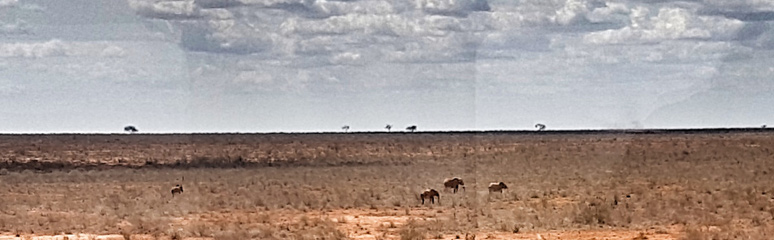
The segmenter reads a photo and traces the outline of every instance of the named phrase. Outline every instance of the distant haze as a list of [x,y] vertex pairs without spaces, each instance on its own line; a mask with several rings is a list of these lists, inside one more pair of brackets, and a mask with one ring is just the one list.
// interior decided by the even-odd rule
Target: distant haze
[[416,124],[419,130],[535,130],[535,123],[545,123],[547,130],[562,129],[750,127],[774,124],[774,71],[774,1],[746,0],[649,1],[549,0],[219,0],[28,0],[0,0],[0,133],[122,132],[124,126],[134,125],[142,132],[274,132],[339,131],[346,124],[354,131],[382,131],[390,123],[396,132]]

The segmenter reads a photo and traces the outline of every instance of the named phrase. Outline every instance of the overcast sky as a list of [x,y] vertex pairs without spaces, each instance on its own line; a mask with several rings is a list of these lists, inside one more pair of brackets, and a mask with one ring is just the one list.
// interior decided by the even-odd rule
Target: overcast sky
[[0,132],[121,132],[125,125],[135,125],[142,132],[253,132],[340,131],[342,125],[351,125],[351,131],[382,131],[387,123],[399,130],[415,124],[419,130],[525,130],[541,122],[551,129],[665,128],[698,127],[754,127],[774,123],[774,0],[611,1],[591,0],[141,0],[0,0]]

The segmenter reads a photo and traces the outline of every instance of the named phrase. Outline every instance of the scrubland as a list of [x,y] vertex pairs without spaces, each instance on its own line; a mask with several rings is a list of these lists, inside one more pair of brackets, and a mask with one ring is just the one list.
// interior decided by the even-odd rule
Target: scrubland
[[[674,134],[603,134],[405,133],[160,135],[0,135],[0,235],[26,237],[48,235],[117,234],[126,239],[171,239],[194,238],[236,239],[450,239],[476,233],[478,239],[536,239],[539,233],[541,238],[656,239],[773,239],[774,235],[774,134],[766,132],[742,133]],[[421,205],[418,195],[423,188],[435,188],[441,192],[440,203]],[[465,178],[465,189],[455,194],[443,188],[442,179],[455,176]],[[487,184],[502,181],[510,187],[504,193],[488,193]],[[184,194],[172,196],[169,190],[178,183],[184,186]]]

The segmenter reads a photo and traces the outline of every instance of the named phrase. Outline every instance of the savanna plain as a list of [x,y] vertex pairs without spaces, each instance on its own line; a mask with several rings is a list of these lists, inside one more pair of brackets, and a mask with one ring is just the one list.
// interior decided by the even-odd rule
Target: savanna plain
[[[774,132],[756,131],[684,133],[580,133],[576,132],[368,133],[290,134],[122,134],[0,135],[0,239],[689,239],[774,239]],[[418,194],[428,187],[440,191],[439,202],[422,204]],[[457,193],[444,188],[443,180],[452,177],[461,177],[465,184]],[[504,182],[509,187],[501,193],[487,191],[490,182]],[[179,184],[185,189],[181,194],[171,195],[171,188]]]

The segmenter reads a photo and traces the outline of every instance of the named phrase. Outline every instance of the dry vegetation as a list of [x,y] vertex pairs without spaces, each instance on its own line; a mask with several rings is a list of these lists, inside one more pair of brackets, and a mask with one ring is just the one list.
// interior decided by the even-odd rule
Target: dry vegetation
[[[465,238],[465,233],[477,234],[479,239],[536,239],[536,233],[545,238],[592,238],[583,234],[598,233],[618,239],[726,239],[771,239],[774,234],[774,148],[774,134],[758,133],[696,134],[626,134],[544,134],[530,135],[485,133],[473,134],[305,134],[229,135],[5,135],[0,137],[0,235],[121,234],[127,238],[172,239],[199,237],[222,239],[436,239]],[[442,179],[456,175],[465,179],[466,190],[456,194],[441,190],[440,204],[421,205],[417,194],[425,188],[443,189]],[[509,188],[501,194],[487,192],[489,182],[506,182]],[[172,198],[169,188],[182,183],[186,192]]]

